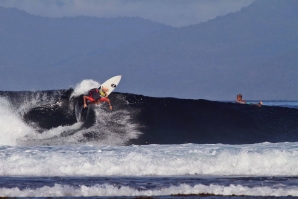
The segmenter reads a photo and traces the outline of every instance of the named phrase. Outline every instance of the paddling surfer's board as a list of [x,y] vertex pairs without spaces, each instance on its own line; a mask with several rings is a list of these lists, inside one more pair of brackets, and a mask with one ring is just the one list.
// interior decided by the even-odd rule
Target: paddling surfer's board
[[109,95],[118,85],[121,79],[121,75],[117,76],[115,76],[111,78],[104,82],[101,86],[103,86],[109,89],[110,90],[106,93]]

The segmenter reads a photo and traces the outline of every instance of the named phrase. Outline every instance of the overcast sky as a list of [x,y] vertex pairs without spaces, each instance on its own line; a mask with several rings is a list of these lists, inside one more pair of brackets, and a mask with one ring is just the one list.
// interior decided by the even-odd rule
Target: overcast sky
[[176,27],[187,26],[187,25],[196,24],[217,17],[215,16],[224,15],[230,12],[234,12],[239,10],[243,7],[250,5],[255,0],[0,0],[0,6],[17,8],[32,14],[43,16],[52,17],[75,16],[81,15],[88,16],[104,17],[107,18],[122,16],[131,16],[129,17],[138,16],[147,19]]

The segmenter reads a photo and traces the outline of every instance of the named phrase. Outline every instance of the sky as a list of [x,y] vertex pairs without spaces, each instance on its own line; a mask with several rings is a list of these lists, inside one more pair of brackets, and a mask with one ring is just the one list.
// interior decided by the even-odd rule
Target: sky
[[17,8],[25,11],[31,14],[48,17],[62,17],[66,16],[70,17],[79,16],[90,16],[107,18],[124,17],[136,17],[136,16],[175,27],[181,27],[200,23],[231,12],[235,12],[251,4],[255,0],[0,0],[0,6],[11,8]]

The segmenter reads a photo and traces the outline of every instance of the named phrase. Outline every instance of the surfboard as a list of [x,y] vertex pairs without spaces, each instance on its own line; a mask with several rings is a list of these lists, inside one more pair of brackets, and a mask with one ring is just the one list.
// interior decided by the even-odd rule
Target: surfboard
[[109,90],[107,93],[109,95],[118,85],[121,79],[121,75],[117,75],[119,76],[115,76],[111,78],[104,82],[101,86],[107,87]]

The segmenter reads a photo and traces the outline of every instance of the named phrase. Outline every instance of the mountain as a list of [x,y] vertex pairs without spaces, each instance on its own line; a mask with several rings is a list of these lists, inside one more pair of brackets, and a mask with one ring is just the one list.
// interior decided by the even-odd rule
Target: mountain
[[[0,55],[1,79],[0,90],[20,90],[33,88],[40,89],[65,88],[70,81],[66,79],[73,75],[77,75],[80,80],[87,78],[70,72],[61,70],[60,65],[66,63],[73,58],[77,59],[95,54],[100,55],[111,49],[116,48],[123,44],[139,40],[150,35],[157,34],[162,31],[172,30],[172,27],[156,23],[136,17],[130,18],[126,17],[110,19],[104,19],[92,17],[52,18],[41,17],[32,15],[20,10],[0,7]],[[80,66],[79,70],[88,70],[88,64],[84,64]],[[99,74],[98,72],[89,70],[88,73],[95,73]]]
[[[117,91],[133,93],[159,97],[196,98],[219,100],[233,100],[238,93],[242,93],[245,99],[278,99],[294,100],[298,98],[297,88],[298,84],[298,55],[297,38],[298,26],[298,2],[294,0],[257,0],[249,6],[244,8],[237,12],[228,14],[200,24],[179,28],[173,28],[137,18],[100,19],[96,18],[84,17],[53,19],[38,17],[26,14],[26,18],[22,16],[19,20],[26,20],[28,24],[17,23],[13,26],[12,19],[6,25],[19,30],[14,34],[16,46],[21,45],[22,51],[15,52],[13,48],[6,54],[9,58],[5,59],[10,70],[9,65],[19,60],[20,65],[12,67],[15,73],[20,71],[21,65],[26,67],[35,81],[30,81],[32,87],[42,88],[51,88],[63,85],[74,84],[83,79],[90,78],[102,81],[114,75],[123,74],[123,79]],[[115,25],[116,31],[107,30],[107,34],[96,38],[90,36],[95,32],[93,23],[100,21],[110,27],[115,20],[122,21]],[[138,31],[123,25],[125,20],[127,24],[139,21]],[[17,83],[26,86],[26,75],[25,78],[14,78]],[[2,88],[7,88],[7,84],[13,82],[9,79],[11,75],[7,72],[6,85],[1,82]],[[39,74],[43,74],[40,86],[38,78]],[[11,33],[7,35],[3,42],[11,38]],[[91,25],[87,28],[83,28],[86,23]],[[105,41],[103,48],[98,47]],[[0,36],[3,40],[2,34],[6,34],[1,31]],[[27,31],[25,37],[22,31]],[[38,72],[32,72],[32,67]],[[101,42],[94,44],[96,40]],[[115,36],[111,39],[105,39],[110,37]],[[40,33],[35,35],[35,31]],[[98,31],[95,35],[100,35]],[[26,47],[31,44],[30,48]]]
[[[126,46],[97,57],[89,64],[99,63],[103,66],[108,66],[106,73],[114,73],[120,70],[122,75],[132,78],[127,85],[136,93],[145,93],[150,96],[168,96],[186,98],[223,99],[234,99],[237,93],[242,93],[246,99],[297,99],[298,96],[296,90],[298,86],[297,81],[298,73],[297,66],[298,62],[297,49],[298,38],[296,34],[298,30],[297,1],[275,1],[259,0],[238,12],[229,14],[201,24],[180,28],[169,34],[162,34],[139,41],[134,45]],[[117,62],[112,61],[117,58]]]

